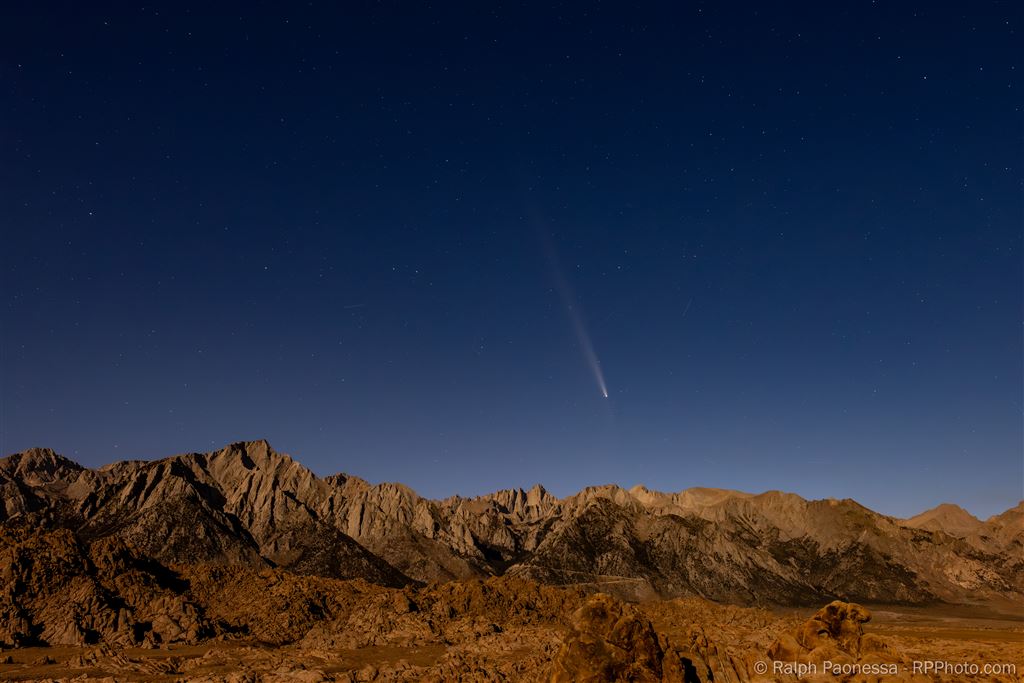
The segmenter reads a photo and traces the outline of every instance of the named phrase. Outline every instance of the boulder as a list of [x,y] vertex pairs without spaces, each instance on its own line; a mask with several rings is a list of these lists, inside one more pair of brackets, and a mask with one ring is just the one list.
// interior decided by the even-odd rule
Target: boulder
[[572,628],[565,638],[551,666],[550,683],[632,681],[638,683],[702,683],[708,666],[698,658],[684,656],[663,636],[659,637],[651,622],[640,614],[633,606],[625,604],[606,594],[596,594],[588,599],[571,617]]

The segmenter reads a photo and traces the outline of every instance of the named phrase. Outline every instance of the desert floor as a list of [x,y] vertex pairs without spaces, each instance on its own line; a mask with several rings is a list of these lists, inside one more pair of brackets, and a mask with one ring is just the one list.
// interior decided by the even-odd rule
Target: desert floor
[[[546,666],[570,629],[563,622],[546,625],[508,628],[445,642],[401,646],[383,645],[349,649],[317,649],[297,644],[275,647],[244,639],[219,640],[197,645],[174,645],[158,648],[24,648],[0,652],[0,680],[19,681],[73,680],[163,681],[320,681],[407,680],[535,680],[547,677]],[[872,620],[864,625],[864,633],[878,635],[909,660],[1014,664],[1018,673],[1002,677],[940,676],[923,680],[1024,680],[1024,613],[1014,613],[1012,604],[998,612],[983,608],[946,606],[918,607],[871,605]],[[793,629],[814,613],[814,609],[780,609],[769,611],[723,606],[694,599],[646,602],[636,605],[660,633],[678,642],[692,638],[695,623],[711,638],[727,644],[727,650],[753,661],[764,654],[765,645],[788,629]],[[795,677],[766,675],[748,680],[799,680]],[[516,663],[533,662],[517,669]]]

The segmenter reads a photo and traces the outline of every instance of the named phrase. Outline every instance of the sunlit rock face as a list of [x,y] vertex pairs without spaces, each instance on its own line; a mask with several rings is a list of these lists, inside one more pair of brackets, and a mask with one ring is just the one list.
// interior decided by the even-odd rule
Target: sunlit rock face
[[612,485],[588,488],[559,500],[540,487],[505,490],[475,498],[426,499],[399,483],[372,484],[344,473],[321,478],[263,441],[234,443],[216,452],[184,454],[154,461],[124,461],[91,471],[46,449],[33,449],[0,460],[0,522],[7,526],[32,525],[44,529],[67,529],[82,541],[116,538],[146,557],[169,564],[203,562],[286,568],[299,573],[338,578],[360,578],[385,585],[508,574],[545,583],[590,585],[629,599],[694,595],[737,604],[812,605],[838,598],[877,603],[979,602],[1020,599],[1024,590],[1024,514],[1021,505],[984,522],[953,506],[945,505],[905,521],[880,515],[850,500],[811,501],[778,491],[756,494],[701,488],[666,494],[640,486],[628,490]]

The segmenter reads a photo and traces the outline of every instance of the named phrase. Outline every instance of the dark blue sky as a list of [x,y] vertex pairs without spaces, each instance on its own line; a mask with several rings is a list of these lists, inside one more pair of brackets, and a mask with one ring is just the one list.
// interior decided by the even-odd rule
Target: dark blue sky
[[[1022,162],[1021,5],[1017,3],[882,3],[578,5],[368,3],[24,4],[5,8],[1,41],[2,452],[45,444],[87,465],[218,447],[230,441],[263,437],[321,474],[344,470],[373,480],[399,480],[434,498],[541,482],[558,495],[607,481],[672,491],[697,485],[793,491],[809,497],[852,497],[883,512],[905,516],[948,500],[986,517],[1024,498],[1022,442]],[[610,395],[602,397],[584,347],[589,335]]]

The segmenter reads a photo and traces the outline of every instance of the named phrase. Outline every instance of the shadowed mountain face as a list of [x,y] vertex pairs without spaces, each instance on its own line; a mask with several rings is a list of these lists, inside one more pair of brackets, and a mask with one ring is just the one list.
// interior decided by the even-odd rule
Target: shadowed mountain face
[[373,484],[342,474],[322,479],[262,441],[232,444],[216,453],[180,455],[152,462],[125,461],[91,471],[46,449],[34,449],[0,460],[0,525],[5,543],[41,531],[67,530],[79,543],[116,542],[161,565],[228,564],[259,568],[281,567],[300,574],[361,579],[385,585],[505,574],[552,584],[588,584],[629,597],[694,595],[741,604],[811,604],[834,598],[887,603],[978,603],[1020,599],[1024,593],[1024,504],[984,522],[950,505],[905,521],[877,514],[850,500],[809,501],[777,491],[758,495],[699,488],[671,494],[612,486],[590,488],[558,500],[538,486],[529,491],[508,490],[472,499],[426,500],[402,484]]

